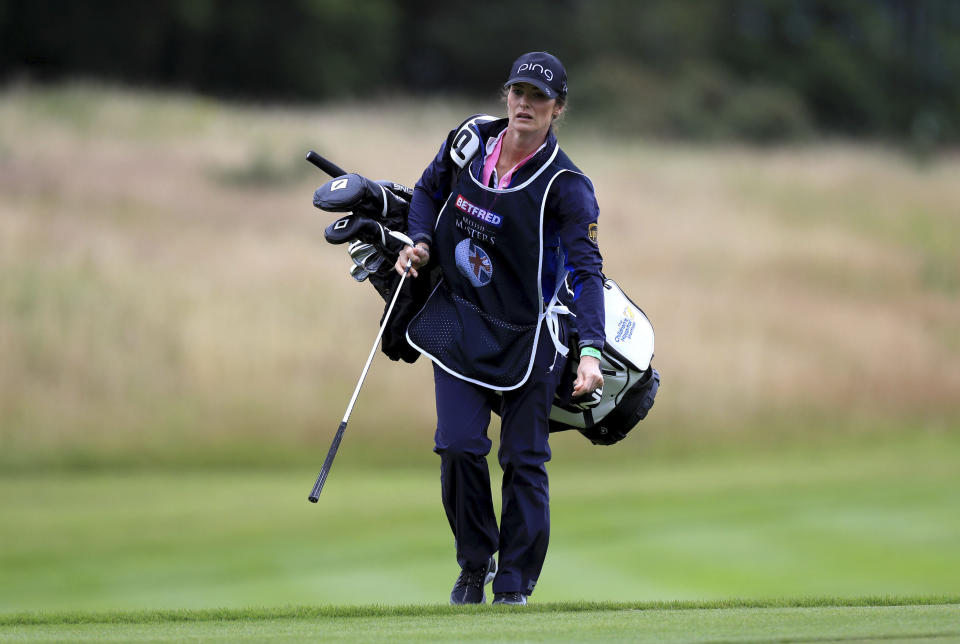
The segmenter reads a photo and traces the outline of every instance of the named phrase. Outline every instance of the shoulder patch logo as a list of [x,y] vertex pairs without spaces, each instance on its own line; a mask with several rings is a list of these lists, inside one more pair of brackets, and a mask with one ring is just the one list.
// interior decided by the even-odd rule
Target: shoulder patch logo
[[483,287],[492,281],[493,267],[489,255],[471,239],[467,238],[458,243],[455,249],[455,258],[457,267],[461,274],[475,287]]
[[598,223],[590,223],[588,229],[588,236],[591,242],[598,245]]

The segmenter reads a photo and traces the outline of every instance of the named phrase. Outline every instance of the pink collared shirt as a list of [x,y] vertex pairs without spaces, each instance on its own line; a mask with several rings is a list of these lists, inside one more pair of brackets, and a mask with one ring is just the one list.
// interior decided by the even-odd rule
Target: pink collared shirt
[[[489,187],[492,175],[496,181],[495,188],[500,189],[508,188],[515,172],[525,163],[540,151],[546,145],[546,141],[536,150],[523,159],[501,177],[497,177],[495,168],[500,156],[502,143],[502,139],[507,129],[503,129],[495,140],[488,141],[487,146],[488,153],[483,165],[481,177],[483,185]],[[492,151],[490,149],[491,143],[494,143]]]

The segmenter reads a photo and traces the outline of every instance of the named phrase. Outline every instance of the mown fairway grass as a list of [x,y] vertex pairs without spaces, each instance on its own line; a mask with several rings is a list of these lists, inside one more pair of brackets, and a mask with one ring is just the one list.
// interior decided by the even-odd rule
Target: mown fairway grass
[[678,603],[674,605],[617,603],[547,604],[519,609],[492,607],[450,608],[401,607],[389,609],[374,607],[217,611],[26,615],[0,620],[0,638],[19,642],[54,641],[86,641],[169,642],[190,640],[296,642],[312,640],[354,642],[487,641],[521,642],[528,641],[719,642],[771,641],[788,642],[851,641],[928,641],[943,642],[960,641],[960,599],[953,597],[925,598],[873,598],[856,601],[830,599],[763,602]]
[[[408,469],[371,469],[348,441],[317,506],[305,501],[316,469],[92,472],[21,474],[0,478],[0,613],[27,611],[237,608],[248,606],[444,603],[457,572],[451,538],[439,501],[438,464]],[[945,439],[836,450],[829,456],[800,451],[613,462],[606,468],[577,463],[576,442],[558,441],[551,469],[553,531],[548,560],[533,601],[635,601],[816,596],[941,595],[955,593],[960,572],[960,477],[954,439]]]

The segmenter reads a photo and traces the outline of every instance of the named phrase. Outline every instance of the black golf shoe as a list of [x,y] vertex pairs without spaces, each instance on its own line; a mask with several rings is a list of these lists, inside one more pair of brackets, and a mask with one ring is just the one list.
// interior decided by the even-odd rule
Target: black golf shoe
[[504,593],[495,593],[494,599],[492,603],[496,605],[527,605],[527,596],[520,592],[506,592]]
[[473,570],[462,569],[451,592],[450,605],[475,604],[485,603],[484,586],[492,581],[496,574],[496,560],[491,556],[486,567]]

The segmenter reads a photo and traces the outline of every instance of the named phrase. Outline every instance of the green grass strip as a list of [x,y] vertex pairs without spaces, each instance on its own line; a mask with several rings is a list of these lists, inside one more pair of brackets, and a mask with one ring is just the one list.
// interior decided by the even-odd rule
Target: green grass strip
[[[403,605],[393,606],[370,605],[366,606],[294,606],[267,608],[83,612],[29,612],[0,615],[0,626],[70,624],[149,624],[187,622],[235,621],[263,621],[281,619],[408,617],[438,616],[474,613],[478,611],[517,610],[513,607],[425,605]],[[960,596],[878,596],[854,598],[734,599],[710,601],[587,602],[533,603],[521,610],[526,612],[545,613],[571,613],[576,612],[733,609],[911,606],[960,604]]]

